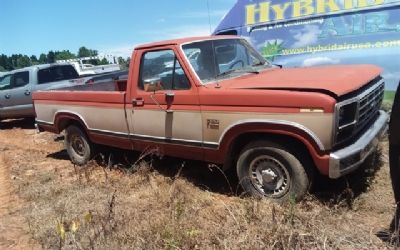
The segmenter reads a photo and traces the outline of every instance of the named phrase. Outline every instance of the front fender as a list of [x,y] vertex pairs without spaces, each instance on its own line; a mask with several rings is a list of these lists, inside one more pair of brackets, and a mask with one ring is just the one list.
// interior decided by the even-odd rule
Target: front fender
[[[279,135],[292,138],[300,142],[305,146],[314,162],[321,174],[328,174],[329,170],[329,156],[328,151],[317,135],[307,128],[300,124],[294,122],[284,121],[254,120],[248,120],[235,123],[225,129],[220,138],[218,150],[213,151],[207,151],[209,152],[207,161],[224,163],[231,152],[232,148],[231,147],[239,137],[252,134]],[[241,147],[246,145],[240,145]]]

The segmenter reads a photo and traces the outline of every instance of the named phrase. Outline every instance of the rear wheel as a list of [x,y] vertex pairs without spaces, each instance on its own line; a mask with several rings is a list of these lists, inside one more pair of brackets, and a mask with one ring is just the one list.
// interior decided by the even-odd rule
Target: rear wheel
[[94,150],[92,144],[83,130],[79,127],[75,125],[71,125],[66,128],[65,133],[65,146],[69,156],[72,162],[77,165],[84,165],[92,158]]
[[246,192],[254,196],[271,198],[279,202],[284,202],[291,199],[299,200],[309,191],[311,178],[302,164],[296,156],[280,145],[266,141],[256,141],[248,144],[241,152],[237,164],[237,172],[240,183]]

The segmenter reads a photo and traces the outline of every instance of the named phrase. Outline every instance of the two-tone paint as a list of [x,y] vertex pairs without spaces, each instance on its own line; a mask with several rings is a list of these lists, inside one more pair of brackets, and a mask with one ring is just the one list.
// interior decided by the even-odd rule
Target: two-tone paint
[[[241,148],[252,139],[265,137],[304,148],[321,174],[329,175],[330,157],[334,144],[332,135],[335,128],[335,110],[337,102],[342,97],[357,91],[379,75],[380,69],[372,65],[323,67],[304,69],[288,69],[270,68],[256,75],[247,75],[238,78],[223,80],[205,85],[201,83],[181,49],[182,44],[207,39],[226,39],[226,37],[211,38],[207,37],[175,40],[144,45],[136,48],[133,52],[126,91],[95,92],[85,91],[47,91],[34,93],[34,100],[37,117],[36,121],[40,129],[59,133],[72,123],[76,123],[83,127],[92,142],[122,148],[141,151],[156,147],[163,154],[190,159],[208,161],[229,167]],[[191,84],[190,90],[173,90],[173,103],[168,103],[167,98],[171,91],[163,91],[147,92],[138,88],[140,60],[144,52],[168,49],[173,50]]]

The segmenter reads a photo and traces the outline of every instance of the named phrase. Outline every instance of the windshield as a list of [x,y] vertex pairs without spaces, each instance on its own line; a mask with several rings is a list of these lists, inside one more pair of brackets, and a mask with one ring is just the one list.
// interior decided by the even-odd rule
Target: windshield
[[188,60],[202,82],[207,83],[220,79],[235,77],[245,74],[252,73],[259,73],[259,70],[271,67],[271,65],[243,39],[220,39],[218,40],[210,40],[191,43],[182,46],[184,52]]

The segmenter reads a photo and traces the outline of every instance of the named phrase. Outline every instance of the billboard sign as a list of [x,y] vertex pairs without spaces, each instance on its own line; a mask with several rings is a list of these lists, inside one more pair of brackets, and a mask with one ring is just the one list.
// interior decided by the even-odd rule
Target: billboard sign
[[386,80],[386,89],[395,90],[400,80],[400,0],[296,0],[292,1],[272,0],[268,1],[246,0],[239,0],[220,23],[213,34],[236,34],[248,38],[264,57],[275,63],[288,67],[302,67],[332,64],[376,64],[384,69],[383,76]]

